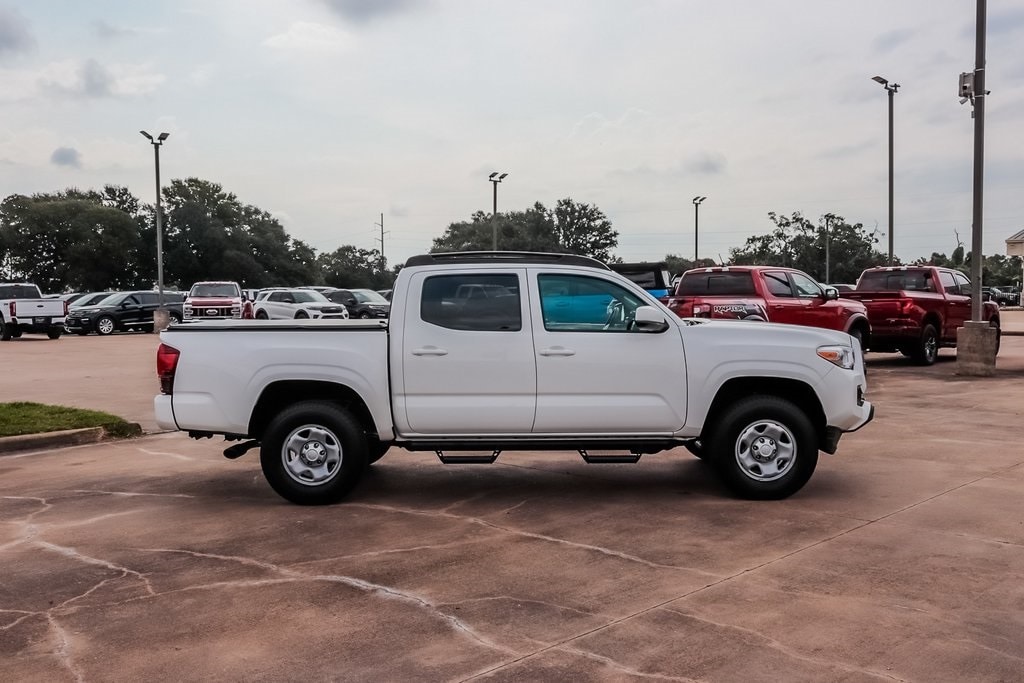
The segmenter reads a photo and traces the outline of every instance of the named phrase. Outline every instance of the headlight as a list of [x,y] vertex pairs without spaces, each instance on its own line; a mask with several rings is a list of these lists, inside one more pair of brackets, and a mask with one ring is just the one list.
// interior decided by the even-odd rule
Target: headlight
[[854,367],[855,357],[852,347],[838,346],[822,346],[817,349],[817,355],[823,359],[839,367],[846,369],[851,369]]

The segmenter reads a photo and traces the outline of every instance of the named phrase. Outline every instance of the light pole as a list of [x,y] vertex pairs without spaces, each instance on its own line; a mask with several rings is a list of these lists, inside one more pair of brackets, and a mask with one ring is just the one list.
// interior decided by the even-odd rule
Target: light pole
[[889,240],[888,259],[888,265],[893,265],[894,238],[893,231],[894,200],[893,161],[894,137],[893,117],[894,105],[894,95],[901,85],[895,83],[890,84],[886,79],[880,76],[875,76],[871,79],[882,85],[888,94],[888,161],[889,183],[888,192],[889,196],[888,219],[888,236]]
[[163,265],[162,230],[161,189],[160,178],[159,148],[168,137],[170,133],[162,132],[155,138],[147,132],[143,130],[141,134],[150,141],[154,148],[155,170],[156,204],[155,220],[156,226],[158,282],[159,301],[158,316],[154,315],[154,328],[161,329],[166,328],[169,318],[165,305],[164,288]]
[[382,211],[380,215],[380,222],[375,224],[380,227],[380,237],[375,239],[381,243],[380,253],[381,255],[381,263],[380,267],[382,272],[386,269],[385,246],[385,235],[390,233],[390,231],[384,231],[384,215]]
[[508,176],[508,173],[493,172],[489,176],[489,180],[493,185],[493,200],[492,223],[492,250],[497,252],[497,222],[496,218],[497,210],[497,189],[498,185],[504,178]]
[[699,205],[708,198],[705,196],[695,196],[692,201],[695,207],[695,236],[694,267],[697,267],[698,258],[699,258],[698,254],[699,222]]

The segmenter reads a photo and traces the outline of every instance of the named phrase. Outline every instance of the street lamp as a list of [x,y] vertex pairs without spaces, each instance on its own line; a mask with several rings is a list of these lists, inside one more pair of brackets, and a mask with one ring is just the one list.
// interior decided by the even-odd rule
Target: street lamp
[[154,329],[164,329],[169,321],[169,316],[165,306],[163,268],[161,192],[160,175],[159,150],[165,140],[169,137],[169,133],[163,132],[158,135],[156,139],[144,130],[139,133],[149,140],[154,149],[156,189],[156,218],[157,262],[159,302],[158,312],[154,316]]
[[893,231],[894,200],[893,187],[893,154],[894,142],[893,123],[894,95],[901,85],[895,83],[890,84],[887,79],[880,76],[875,76],[871,79],[882,85],[888,93],[888,125],[889,145],[888,158],[889,186],[888,191],[889,195],[888,232],[889,243],[888,254],[888,265],[893,265],[894,238]]
[[699,222],[699,205],[708,198],[705,196],[695,196],[692,201],[695,207],[695,246],[694,267],[697,267],[698,255]]
[[492,250],[497,252],[497,223],[496,219],[497,209],[497,189],[498,185],[504,178],[508,176],[508,173],[493,172],[489,176],[489,180],[493,185],[493,200],[492,223]]

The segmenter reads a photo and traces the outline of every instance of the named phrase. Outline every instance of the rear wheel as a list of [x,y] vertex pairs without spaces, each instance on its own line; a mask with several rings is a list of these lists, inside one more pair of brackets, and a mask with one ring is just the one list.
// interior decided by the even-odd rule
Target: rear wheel
[[320,505],[336,502],[345,496],[361,479],[367,464],[367,439],[363,430],[350,412],[333,403],[321,401],[304,401],[288,407],[273,418],[264,435],[261,446],[261,466],[267,481],[278,494],[291,502],[302,505]]
[[7,323],[0,319],[0,341],[10,341],[13,336],[11,326]]
[[52,340],[56,340],[60,338],[62,334],[62,330],[58,329],[52,329],[47,332],[48,338]]
[[923,329],[917,346],[912,355],[913,359],[917,364],[927,366],[934,364],[937,358],[939,344],[938,335],[935,327],[931,324],[926,324]]
[[818,457],[816,432],[810,420],[802,410],[789,400],[774,396],[755,395],[738,402],[726,410],[718,420],[707,446],[714,464],[729,487],[743,498],[766,500],[786,498],[802,488],[814,472]]

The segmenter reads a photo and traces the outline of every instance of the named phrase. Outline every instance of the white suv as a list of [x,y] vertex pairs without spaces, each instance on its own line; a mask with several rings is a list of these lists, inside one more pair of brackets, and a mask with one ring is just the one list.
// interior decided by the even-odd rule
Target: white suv
[[262,290],[254,303],[254,318],[259,319],[349,319],[349,314],[345,306],[331,301],[317,291],[299,288],[289,289]]

